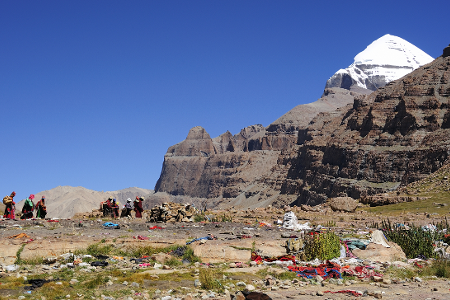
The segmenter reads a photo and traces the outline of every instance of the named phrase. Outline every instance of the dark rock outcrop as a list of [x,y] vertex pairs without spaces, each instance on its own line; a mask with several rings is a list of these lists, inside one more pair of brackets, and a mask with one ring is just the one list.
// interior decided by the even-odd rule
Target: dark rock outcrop
[[445,49],[444,47],[443,54],[443,58],[450,56],[450,43],[449,46],[448,45]]

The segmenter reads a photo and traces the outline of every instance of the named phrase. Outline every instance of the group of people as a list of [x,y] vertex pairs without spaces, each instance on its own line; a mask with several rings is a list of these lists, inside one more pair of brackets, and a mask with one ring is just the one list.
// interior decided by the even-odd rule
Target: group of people
[[[45,203],[45,196],[42,196],[41,200],[39,200],[35,205],[33,201],[35,195],[30,193],[30,196],[25,199],[25,202],[22,208],[22,213],[20,219],[29,219],[33,218],[34,211],[36,211],[36,218],[46,219],[45,218],[47,211]],[[5,211],[3,217],[6,219],[15,219],[15,213],[16,209],[14,199],[16,193],[13,191],[10,195],[3,198],[3,202],[5,205]]]
[[[144,197],[136,196],[134,203],[131,198],[128,198],[127,201],[122,210],[120,217],[131,217],[131,211],[134,210],[136,218],[142,218],[143,206]],[[105,202],[101,202],[100,209],[103,213],[103,216],[106,217],[110,216],[113,218],[119,218],[119,206],[117,201],[115,198],[109,197]]]

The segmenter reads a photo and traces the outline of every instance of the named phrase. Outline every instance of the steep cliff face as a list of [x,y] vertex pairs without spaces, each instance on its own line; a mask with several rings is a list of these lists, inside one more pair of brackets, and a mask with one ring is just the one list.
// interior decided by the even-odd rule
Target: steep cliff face
[[228,132],[214,139],[210,138],[209,134],[201,127],[195,127],[190,130],[186,140],[169,148],[164,158],[163,169],[155,188],[159,192],[165,192],[175,195],[184,195],[192,197],[211,198],[221,197],[226,198],[234,198],[244,191],[247,186],[255,181],[264,174],[269,173],[271,168],[277,164],[279,151],[248,151],[249,141],[264,128],[260,125],[256,125],[245,128],[234,137]]
[[398,80],[391,83],[368,96],[355,99],[353,106],[348,109],[343,109],[327,114],[319,114],[308,128],[299,133],[298,155],[292,160],[287,179],[282,188],[282,194],[298,194],[296,204],[318,204],[323,202],[329,197],[348,195],[354,198],[387,191],[420,179],[441,167],[450,155],[450,105],[449,101],[450,89],[449,79],[450,73],[450,57],[440,57],[431,63]]
[[261,125],[253,125],[242,129],[240,133],[233,136],[229,131],[212,139],[203,127],[195,127],[190,130],[187,139],[169,148],[165,156],[161,175],[155,187],[156,192],[166,192],[173,195],[183,195],[193,197],[229,199],[239,198],[235,202],[223,201],[237,206],[269,204],[276,199],[289,166],[279,163],[279,159],[284,157],[282,152],[289,152],[297,143],[299,129],[304,129],[317,113],[325,111],[332,111],[349,103],[353,103],[354,97],[360,94],[337,88],[327,89],[324,97],[315,102],[305,105],[299,105],[266,128]]

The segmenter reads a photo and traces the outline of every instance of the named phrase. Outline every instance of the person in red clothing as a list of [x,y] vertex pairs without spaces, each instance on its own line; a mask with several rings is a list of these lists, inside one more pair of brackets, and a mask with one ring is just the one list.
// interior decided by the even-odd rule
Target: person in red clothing
[[101,210],[103,213],[103,217],[107,217],[111,215],[112,209],[112,204],[111,202],[113,198],[111,197],[109,197],[105,202],[101,202]]
[[136,198],[134,202],[134,206],[135,216],[137,218],[142,218],[143,206],[143,201],[144,199],[145,198],[136,196]]
[[[3,201],[6,206],[5,208],[4,217],[6,219],[15,219],[15,204],[16,204],[13,199],[16,194],[14,191],[10,194],[10,196],[5,197]],[[5,199],[7,199],[7,202],[5,202]]]
[[114,218],[118,218],[119,216],[119,206],[117,202],[116,203],[116,199],[113,199],[112,203],[111,204],[111,210],[112,208],[111,217]]

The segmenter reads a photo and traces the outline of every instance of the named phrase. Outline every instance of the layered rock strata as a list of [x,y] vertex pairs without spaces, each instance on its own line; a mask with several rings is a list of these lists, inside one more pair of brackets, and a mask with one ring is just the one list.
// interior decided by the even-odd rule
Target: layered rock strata
[[227,132],[215,138],[211,138],[204,128],[198,126],[191,129],[185,140],[169,148],[165,156],[161,175],[155,187],[156,192],[166,192],[172,195],[185,195],[191,197],[228,199],[234,200],[224,200],[227,205],[246,206],[258,206],[270,204],[275,201],[285,178],[288,166],[282,164],[279,160],[287,157],[282,152],[288,153],[297,143],[299,130],[304,129],[318,112],[332,111],[354,101],[361,94],[338,88],[330,88],[325,91],[324,96],[315,102],[304,105],[299,105],[278,119],[266,128],[261,125],[253,125],[242,129],[240,133],[233,135]]
[[368,96],[355,99],[352,107],[325,114],[319,114],[308,128],[299,132],[298,151],[297,158],[290,160],[291,166],[282,189],[282,194],[298,194],[296,204],[318,204],[323,202],[329,197],[347,195],[353,198],[394,190],[398,187],[420,179],[439,169],[448,159],[450,152],[450,105],[449,101],[450,89],[450,57],[441,56],[431,63],[418,69],[410,74],[389,84]]

